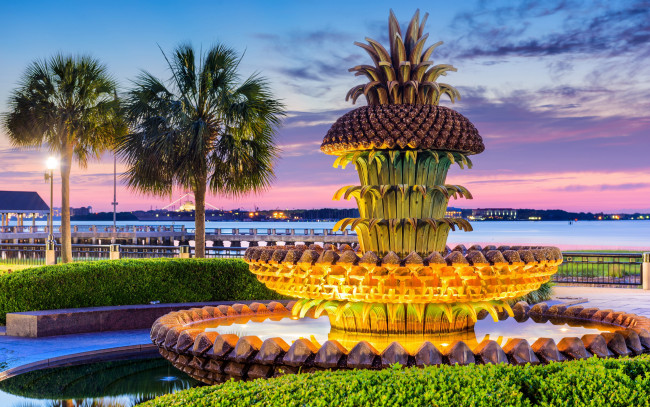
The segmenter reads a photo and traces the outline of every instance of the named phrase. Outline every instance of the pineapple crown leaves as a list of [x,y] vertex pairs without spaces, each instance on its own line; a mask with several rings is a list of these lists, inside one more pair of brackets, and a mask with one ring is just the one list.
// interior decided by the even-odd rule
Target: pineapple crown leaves
[[456,71],[454,66],[446,64],[434,65],[430,59],[433,52],[443,41],[438,42],[425,49],[425,43],[428,38],[428,34],[422,34],[428,16],[427,12],[420,23],[419,10],[415,12],[403,36],[395,14],[391,9],[389,19],[390,53],[376,40],[366,38],[367,44],[355,42],[356,45],[364,49],[374,62],[374,66],[370,65],[359,65],[349,69],[350,72],[355,72],[355,76],[365,76],[370,82],[351,88],[346,97],[346,101],[351,98],[353,105],[361,95],[365,96],[369,105],[410,104],[421,104],[438,105],[442,95],[447,95],[453,103],[461,98],[458,90],[448,84],[436,82],[440,76],[446,76],[447,72]]

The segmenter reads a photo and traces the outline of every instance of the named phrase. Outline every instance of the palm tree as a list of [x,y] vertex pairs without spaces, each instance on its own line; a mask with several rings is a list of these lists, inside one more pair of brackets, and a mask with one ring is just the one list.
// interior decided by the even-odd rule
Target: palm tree
[[255,74],[240,82],[238,70],[241,59],[235,51],[223,45],[215,45],[203,54],[196,55],[191,45],[178,46],[169,58],[163,53],[171,72],[171,79],[163,81],[146,72],[139,74],[125,100],[125,116],[133,132],[119,140],[117,151],[129,167],[125,175],[130,187],[142,192],[162,196],[169,196],[174,186],[192,190],[196,199],[195,226],[195,257],[205,257],[205,203],[206,191],[225,196],[233,197],[252,192],[258,192],[268,187],[273,179],[273,166],[277,153],[274,143],[274,135],[284,113],[284,106],[273,98],[266,80]]
[[107,72],[106,66],[90,56],[74,56],[56,55],[49,60],[35,61],[26,70],[17,89],[13,91],[9,99],[10,111],[3,116],[2,120],[12,144],[19,147],[37,147],[46,144],[51,152],[60,156],[62,187],[61,241],[62,249],[62,262],[72,262],[70,216],[70,175],[73,158],[82,168],[86,167],[89,159],[99,158],[100,154],[112,145],[113,133],[110,128],[111,119],[119,112],[114,96],[116,89],[116,83]]

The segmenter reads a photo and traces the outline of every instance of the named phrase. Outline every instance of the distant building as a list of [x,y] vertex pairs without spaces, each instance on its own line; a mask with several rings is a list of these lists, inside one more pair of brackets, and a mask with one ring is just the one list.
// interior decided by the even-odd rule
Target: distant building
[[87,216],[93,213],[92,210],[92,206],[87,206],[89,207],[70,208],[70,215],[73,216]]
[[450,207],[448,207],[445,214],[445,217],[452,218],[458,218],[462,217],[462,209]]
[[517,210],[510,208],[481,208],[477,209],[472,209],[472,217],[478,219],[502,219],[513,220],[517,219]]

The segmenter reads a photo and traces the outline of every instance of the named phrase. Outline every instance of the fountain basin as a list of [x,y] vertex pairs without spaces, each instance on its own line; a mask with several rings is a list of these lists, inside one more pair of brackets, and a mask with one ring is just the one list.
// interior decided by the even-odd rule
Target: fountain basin
[[[367,335],[356,337],[352,334],[333,329],[323,337],[323,332],[282,338],[283,329],[273,326],[265,332],[252,328],[267,321],[292,324],[301,322],[293,318],[291,310],[296,303],[273,302],[266,305],[260,304],[207,307],[175,312],[163,316],[154,323],[151,333],[152,340],[159,348],[161,354],[179,369],[202,382],[210,384],[223,382],[231,377],[242,379],[266,378],[290,373],[307,372],[325,369],[346,369],[355,368],[382,369],[396,362],[406,366],[420,366],[441,364],[500,363],[522,364],[529,363],[534,364],[585,358],[593,356],[608,357],[634,355],[650,351],[650,319],[632,314],[592,308],[538,305],[532,308],[521,302],[512,307],[515,321],[525,321],[529,319],[545,329],[554,324],[567,331],[568,337],[538,337],[533,343],[529,333],[520,338],[515,331],[508,339],[483,334],[478,327],[461,335],[419,336],[393,336]],[[501,313],[499,319],[507,319],[506,313]]]

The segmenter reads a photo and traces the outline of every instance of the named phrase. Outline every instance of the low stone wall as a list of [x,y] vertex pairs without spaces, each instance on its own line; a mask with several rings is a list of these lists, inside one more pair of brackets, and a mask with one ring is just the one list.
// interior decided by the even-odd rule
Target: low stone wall
[[330,340],[319,347],[308,339],[299,339],[290,346],[281,338],[270,338],[264,341],[255,336],[222,335],[191,327],[198,322],[212,319],[225,320],[233,318],[289,315],[295,302],[287,303],[271,302],[265,305],[260,303],[223,305],[216,307],[206,307],[174,312],[159,318],[154,324],[151,331],[152,342],[159,347],[161,354],[178,368],[195,378],[209,384],[220,383],[232,377],[239,379],[267,378],[286,374],[331,369],[382,369],[396,363],[406,366],[420,366],[445,364],[508,363],[515,365],[536,364],[587,358],[594,356],[601,357],[627,356],[650,352],[650,319],[634,314],[574,306],[538,304],[531,308],[523,301],[513,307],[515,318],[520,322],[530,318],[537,322],[556,322],[569,321],[594,323],[620,327],[620,331],[564,338],[557,345],[553,339],[541,338],[531,345],[524,339],[512,339],[502,347],[495,341],[485,340],[472,350],[464,341],[456,341],[441,350],[430,342],[425,342],[414,354],[408,353],[397,341],[390,344],[383,352],[379,352],[368,342],[360,341],[349,351],[336,341]]
[[[215,306],[232,303],[233,302],[219,302],[154,304],[97,307],[35,311],[11,313],[7,314],[6,335],[22,337],[44,337],[85,333],[128,330],[149,329],[157,318],[174,311],[206,306]],[[253,301],[240,301],[245,304]]]

